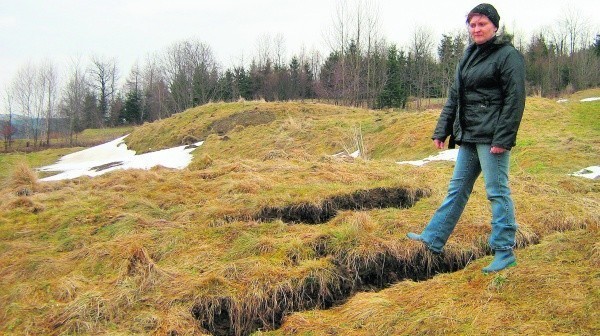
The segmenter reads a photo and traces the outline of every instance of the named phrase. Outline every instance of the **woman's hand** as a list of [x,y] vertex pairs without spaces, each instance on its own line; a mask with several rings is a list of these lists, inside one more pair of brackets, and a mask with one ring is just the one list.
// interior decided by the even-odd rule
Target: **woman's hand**
[[444,142],[438,139],[434,139],[433,141],[436,148],[439,149],[444,149]]
[[505,149],[500,147],[492,146],[490,152],[490,153],[495,154],[500,154],[505,152],[507,150]]

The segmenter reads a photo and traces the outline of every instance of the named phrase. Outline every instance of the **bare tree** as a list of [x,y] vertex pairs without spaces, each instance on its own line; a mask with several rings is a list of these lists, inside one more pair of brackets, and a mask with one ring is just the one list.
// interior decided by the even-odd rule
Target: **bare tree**
[[34,129],[32,120],[33,120],[35,97],[35,92],[36,70],[32,64],[28,63],[19,69],[13,79],[11,88],[15,100],[17,113],[23,115],[28,122],[26,122],[24,130],[26,138],[32,138]]
[[[372,97],[369,103],[370,107],[374,105],[376,95],[372,93],[378,90],[377,69],[379,69],[376,55],[384,54],[387,47],[385,42],[380,36],[380,21],[379,16],[380,10],[373,1],[367,1],[365,4],[367,13],[369,13],[366,18],[365,22],[366,38],[366,53],[367,57],[366,64],[367,73],[366,88],[366,97]],[[380,71],[378,73],[384,73],[386,72]]]
[[269,34],[262,34],[257,38],[256,45],[257,51],[256,60],[256,64],[258,68],[264,68],[267,64],[273,62],[273,40]]
[[373,89],[377,84],[375,73],[383,73],[375,68],[382,64],[376,59],[385,59],[385,43],[379,35],[379,11],[375,1],[369,0],[354,0],[349,2],[343,1],[338,1],[331,29],[327,32],[326,40],[331,50],[330,55],[326,61],[325,70],[332,73],[322,75],[327,78],[327,84],[321,87],[328,87],[328,96],[334,96],[336,102],[342,101],[355,106],[365,104],[370,105],[374,103],[376,94],[373,93]]
[[155,120],[164,118],[170,115],[171,108],[169,106],[169,94],[167,86],[164,79],[163,72],[160,66],[160,61],[158,55],[148,55],[142,73],[142,77],[145,105],[145,112],[147,115],[149,120]]
[[38,141],[43,134],[42,125],[42,120],[45,113],[46,91],[46,79],[43,75],[43,71],[41,66],[35,68],[34,94],[35,98],[34,99],[32,120],[33,126],[33,139],[34,147],[37,147]]
[[347,103],[355,107],[360,104],[361,87],[363,67],[364,49],[364,24],[367,13],[364,6],[364,1],[357,0],[352,3],[353,7],[350,12],[348,17],[350,23],[347,37],[349,38],[346,47],[345,56],[342,60],[344,63],[342,78],[345,85],[343,89]]
[[117,65],[115,59],[105,59],[97,56],[92,56],[92,63],[89,69],[90,78],[90,82],[93,88],[95,89],[99,103],[101,116],[97,120],[98,126],[102,127],[105,126],[107,120],[110,120],[110,112],[109,108],[114,98],[114,94],[116,93],[116,84],[118,77]]
[[4,90],[4,103],[6,110],[8,113],[8,120],[3,121],[2,126],[2,135],[4,139],[5,151],[12,147],[12,137],[16,131],[12,121],[13,115],[14,93],[8,88]]
[[338,79],[330,82],[335,86],[330,88],[334,94],[333,96],[336,102],[340,101],[345,96],[346,80],[346,52],[349,41],[351,21],[350,13],[347,1],[339,0],[336,5],[336,10],[334,15],[331,29],[328,32],[326,36],[326,41],[328,44],[332,54],[338,60],[339,65],[331,67],[331,71],[335,71],[337,73],[330,73],[331,77],[337,77]]
[[548,44],[550,55],[547,59],[548,65],[547,67],[550,80],[549,81],[555,90],[567,89],[567,91],[577,90],[587,86],[594,68],[588,68],[594,60],[587,57],[584,51],[592,43],[592,36],[588,20],[583,14],[569,7],[563,11],[563,17],[559,20],[559,24],[551,27],[544,27],[540,34]]
[[58,90],[58,76],[56,68],[53,64],[47,61],[40,67],[40,73],[39,73],[41,81],[44,85],[43,87],[45,104],[43,111],[45,123],[46,146],[49,146],[51,134],[51,125],[56,113],[56,108],[58,96],[57,94]]
[[331,50],[339,52],[343,55],[348,45],[350,38],[350,29],[352,22],[348,6],[348,2],[340,0],[336,5],[336,10],[332,20],[332,26],[326,37],[326,42],[328,43]]
[[433,54],[433,50],[434,44],[431,30],[424,26],[417,26],[413,33],[410,46],[410,54],[412,61],[411,74],[414,90],[415,90],[414,95],[417,99],[417,108],[421,108],[421,99],[427,97],[429,94],[429,86],[432,74]]
[[285,65],[286,52],[285,39],[283,34],[282,33],[278,33],[274,38],[273,40],[274,48],[275,64],[276,68],[283,68]]
[[185,41],[171,45],[165,52],[163,60],[163,70],[175,104],[175,111],[182,111],[192,105],[191,100],[192,93],[190,69],[185,54]]
[[576,53],[572,59],[572,81],[575,86],[574,89],[579,90],[585,89],[597,86],[600,81],[600,58],[594,53],[593,49],[589,48],[586,50],[582,50]]
[[201,105],[209,102],[214,99],[218,85],[219,73],[220,67],[217,62],[210,46],[204,43],[195,42],[189,44],[190,48],[188,52],[191,60],[191,65],[193,70],[192,83],[193,94],[192,99],[193,106]]
[[589,24],[584,16],[579,12],[570,7],[566,9],[560,25],[567,38],[569,55],[571,56],[578,50],[587,47],[586,42],[591,36],[589,30]]
[[73,60],[69,67],[71,71],[68,75],[67,82],[63,90],[60,111],[62,117],[68,120],[68,127],[67,134],[70,142],[72,145],[77,138],[77,134],[87,127],[90,123],[86,119],[84,111],[86,96],[90,94],[89,89],[90,86],[85,72],[81,67],[78,60]]
[[[47,61],[39,66],[36,66],[29,63],[19,70],[13,80],[11,88],[16,110],[20,114],[24,116],[27,121],[25,124],[25,137],[33,140],[33,147],[37,146],[41,136],[46,134],[46,143],[49,143],[50,130],[51,120],[56,109],[57,92],[58,84],[58,77],[56,69],[52,63]],[[45,121],[44,125],[41,124]]]
[[172,46],[168,48],[163,59],[163,68],[165,77],[172,95],[176,111],[182,111],[190,107],[206,103],[212,100],[216,92],[219,73],[219,67],[209,46],[196,40],[188,40],[173,44]]

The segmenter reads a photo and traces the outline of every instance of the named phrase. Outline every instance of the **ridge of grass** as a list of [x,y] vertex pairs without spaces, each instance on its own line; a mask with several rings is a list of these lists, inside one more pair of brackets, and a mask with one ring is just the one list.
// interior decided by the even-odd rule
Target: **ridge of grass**
[[[424,279],[444,271],[454,271],[489,253],[485,241],[489,231],[488,203],[480,180],[441,261],[404,237],[405,232],[420,230],[444,196],[453,165],[443,161],[422,167],[395,164],[397,160],[411,160],[435,153],[429,137],[439,111],[396,113],[299,102],[283,103],[248,102],[205,105],[135,129],[125,141],[137,151],[174,146],[187,141],[204,140],[188,169],[177,171],[162,169],[119,171],[96,177],[40,184],[30,196],[20,196],[4,187],[0,215],[0,333],[69,334],[123,333],[128,334],[195,334],[204,333],[245,335],[257,330],[276,328],[286,314],[307,309],[326,308],[349,298],[364,296],[360,292],[407,285],[400,279]],[[522,129],[511,162],[511,182],[517,210],[519,248],[527,246],[555,233],[577,230],[596,234],[600,215],[599,182],[567,176],[572,172],[598,163],[600,154],[587,147],[600,141],[596,105],[577,103],[559,104],[548,99],[528,98]],[[408,209],[384,208],[341,211],[327,223],[312,225],[256,220],[255,215],[266,206],[281,207],[303,203],[320,204],[327,199],[378,188],[399,188],[413,194],[424,188],[430,192]],[[369,160],[331,157],[357,143],[359,132]],[[568,245],[578,251],[593,251],[591,260],[597,260],[597,249],[586,242]],[[408,321],[391,318],[385,325],[398,333]],[[424,320],[437,313],[422,305],[415,310]],[[269,116],[260,122],[250,123],[243,116],[255,116],[256,110]],[[27,154],[29,162],[44,162],[47,152]],[[525,302],[540,294],[540,287],[531,292],[519,292]],[[592,330],[595,321],[581,317],[582,330]],[[520,265],[528,263],[527,249],[518,251]],[[352,334],[361,335],[361,330],[346,328]],[[300,326],[307,334],[319,332]],[[388,312],[372,310],[384,318]],[[460,272],[442,276],[456,278]],[[465,291],[480,290],[466,286]],[[576,239],[566,233],[566,240]]]

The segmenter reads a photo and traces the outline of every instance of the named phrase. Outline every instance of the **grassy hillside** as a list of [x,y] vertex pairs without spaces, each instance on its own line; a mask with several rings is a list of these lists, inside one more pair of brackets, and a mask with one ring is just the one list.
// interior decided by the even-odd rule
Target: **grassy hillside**
[[[0,215],[0,333],[19,334],[189,334],[242,335],[275,329],[274,334],[408,334],[445,331],[452,333],[498,332],[504,334],[523,334],[541,326],[550,332],[593,334],[598,328],[598,317],[592,308],[599,306],[598,227],[600,216],[600,182],[568,176],[571,172],[600,163],[599,102],[561,104],[542,98],[529,98],[519,141],[511,156],[512,184],[519,225],[519,267],[485,278],[479,270],[490,259],[486,241],[489,230],[489,212],[482,181],[478,181],[470,202],[444,254],[438,258],[404,236],[408,230],[420,231],[444,196],[453,165],[443,161],[422,167],[399,165],[395,161],[419,159],[436,153],[429,138],[439,111],[409,112],[374,111],[300,102],[282,103],[247,102],[205,105],[135,129],[125,142],[139,153],[203,140],[190,166],[184,170],[117,171],[100,177],[41,184],[25,165],[0,165],[4,177]],[[56,152],[28,154],[25,159],[31,167],[46,163]],[[332,157],[335,153],[364,149],[360,158]],[[559,302],[571,302],[567,312],[556,312]],[[527,326],[517,328],[509,321],[517,316]],[[565,292],[565,281],[577,289]]]

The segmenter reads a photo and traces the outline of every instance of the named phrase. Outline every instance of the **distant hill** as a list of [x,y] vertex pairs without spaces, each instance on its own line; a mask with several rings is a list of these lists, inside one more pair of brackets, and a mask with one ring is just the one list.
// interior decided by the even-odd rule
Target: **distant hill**
[[[26,118],[22,116],[18,115],[13,115],[11,120],[12,124],[16,131],[14,135],[13,134],[13,139],[19,139],[24,137],[25,135],[25,124],[29,122],[30,121]],[[0,122],[6,122],[10,119],[10,115],[6,114],[0,114]]]
[[[26,136],[26,127],[31,127],[29,126],[33,123],[32,119],[24,116],[14,114],[16,115],[12,115],[12,125],[16,128],[16,132],[13,136],[13,139],[24,139]],[[51,118],[51,132],[58,132],[65,129],[67,124],[67,120],[63,118]],[[0,114],[0,122],[8,121],[10,119],[10,115],[6,114]],[[40,128],[45,128],[46,122],[46,118],[42,118],[39,122]]]

